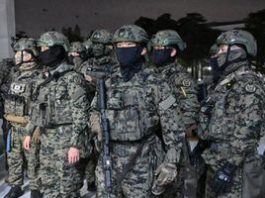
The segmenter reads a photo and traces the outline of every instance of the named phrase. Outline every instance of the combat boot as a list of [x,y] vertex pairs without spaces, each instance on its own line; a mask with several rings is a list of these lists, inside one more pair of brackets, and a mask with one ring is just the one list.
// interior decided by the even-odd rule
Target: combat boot
[[31,198],[42,198],[42,192],[41,194],[39,190],[31,190]]
[[4,197],[5,198],[17,198],[23,195],[24,193],[21,188],[20,186],[12,186],[10,190]]

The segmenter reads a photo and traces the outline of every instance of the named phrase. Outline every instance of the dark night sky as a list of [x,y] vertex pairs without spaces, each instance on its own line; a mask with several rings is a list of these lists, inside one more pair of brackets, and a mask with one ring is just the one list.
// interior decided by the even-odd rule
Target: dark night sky
[[110,30],[114,30],[124,24],[134,23],[140,16],[147,17],[154,19],[165,13],[171,14],[172,19],[177,20],[182,17],[185,17],[187,13],[196,12],[201,14],[206,18],[208,22],[219,21],[217,22],[240,20],[246,18],[250,12],[256,12],[259,10],[265,9],[265,0],[140,0],[67,0],[15,0],[16,18],[16,25],[17,31],[24,31],[30,36],[37,36],[43,32],[52,28],[59,30],[63,27],[73,27],[78,24],[84,35],[91,30],[101,28],[105,28]]

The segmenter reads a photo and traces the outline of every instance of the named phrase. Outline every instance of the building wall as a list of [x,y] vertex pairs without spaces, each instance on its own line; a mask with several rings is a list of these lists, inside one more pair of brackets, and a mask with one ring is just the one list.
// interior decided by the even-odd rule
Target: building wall
[[3,58],[7,58],[12,56],[12,50],[10,45],[11,43],[11,37],[14,36],[15,36],[15,21],[14,4],[14,0],[0,0],[0,47],[0,60]]

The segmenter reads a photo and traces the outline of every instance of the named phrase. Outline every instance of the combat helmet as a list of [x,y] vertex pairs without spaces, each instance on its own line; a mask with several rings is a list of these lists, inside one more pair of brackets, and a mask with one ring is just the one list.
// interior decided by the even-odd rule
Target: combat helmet
[[257,44],[255,39],[253,35],[250,33],[246,31],[242,30],[231,30],[223,33],[217,38],[216,43],[218,45],[224,44],[229,45],[239,45],[244,46],[245,49],[249,56],[255,57],[257,53]]
[[70,45],[69,52],[76,52],[80,53],[81,52],[86,51],[86,49],[84,45],[80,42],[72,42]]
[[147,43],[148,41],[148,36],[145,30],[142,28],[136,25],[124,25],[115,31],[113,38],[113,43],[122,42],[128,42],[143,43]]
[[90,38],[93,43],[95,43],[110,44],[112,42],[113,34],[108,31],[104,29],[102,29],[94,31]]
[[186,47],[186,43],[184,42],[176,31],[172,30],[163,30],[158,32],[152,37],[151,41],[151,45],[153,46],[157,45],[164,46],[174,46],[174,45],[178,46],[179,50],[183,51]]
[[50,31],[41,35],[38,41],[38,46],[46,46],[51,47],[55,45],[59,45],[63,46],[66,52],[70,51],[69,50],[69,46],[70,46],[68,39],[62,34],[58,32],[54,31]]
[[34,39],[30,38],[23,38],[19,39],[14,45],[13,48],[14,51],[28,51],[32,52],[32,53],[35,57],[38,56],[39,53],[36,47],[36,43]]

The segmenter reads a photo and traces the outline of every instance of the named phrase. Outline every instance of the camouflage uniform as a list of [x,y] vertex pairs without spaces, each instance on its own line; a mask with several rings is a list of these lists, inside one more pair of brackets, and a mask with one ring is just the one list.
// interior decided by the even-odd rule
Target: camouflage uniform
[[[9,170],[8,183],[12,186],[17,186],[21,187],[23,185],[24,173],[25,164],[27,164],[27,175],[29,179],[29,187],[31,191],[37,191],[40,187],[40,183],[38,175],[39,163],[39,142],[32,142],[30,151],[24,150],[22,144],[24,138],[27,134],[25,126],[27,122],[29,114],[30,108],[30,102],[36,82],[40,77],[40,72],[36,69],[37,65],[33,60],[29,62],[23,62],[19,67],[19,71],[13,74],[11,83],[9,91],[5,96],[5,119],[11,123],[11,133],[12,137],[11,142],[12,145],[11,152],[8,153],[8,158]],[[14,45],[14,50],[23,52],[24,50],[31,51],[33,56],[37,56],[38,53],[35,47],[35,41],[32,39],[21,39]]]
[[[120,68],[111,77],[106,80],[107,98],[107,105],[106,114],[110,123],[110,149],[112,174],[111,178],[113,185],[110,197],[142,197],[147,198],[153,196],[151,190],[155,177],[155,170],[162,161],[163,156],[159,156],[157,150],[161,150],[162,144],[156,134],[156,129],[161,127],[167,153],[164,158],[163,165],[171,164],[175,167],[179,159],[180,149],[182,145],[179,139],[179,133],[183,132],[184,128],[181,124],[181,120],[174,96],[170,93],[168,85],[156,76],[148,71],[140,70],[133,75],[130,79],[125,80]],[[146,42],[147,36],[144,30],[137,26],[131,25],[126,25],[117,30],[114,35],[114,42],[128,41],[137,42]],[[101,152],[98,165],[96,170],[97,186],[97,197],[107,197],[104,181],[103,161]],[[92,116],[97,116],[98,112],[94,111]],[[160,171],[157,171],[156,175],[160,175]],[[98,131],[98,126],[94,128]],[[169,174],[174,175],[173,171]]]
[[[80,72],[82,63],[86,61],[87,57],[86,53],[86,49],[84,45],[80,42],[72,42],[68,53],[68,59],[73,59],[69,61],[76,67],[74,67],[75,71]],[[71,54],[73,53],[76,53],[76,55]]]
[[[2,119],[3,120],[1,128],[2,128],[3,134],[3,142],[4,142],[3,146],[3,150],[5,150],[6,146],[7,134],[8,126],[8,122],[3,118],[4,112],[4,95],[6,95],[10,86],[10,83],[12,79],[12,76],[14,72],[14,63],[13,59],[3,59],[0,63],[0,119]],[[6,164],[6,169],[8,172],[7,156],[6,152],[4,152]]]
[[[209,167],[207,172],[206,191],[206,197],[214,198],[215,197],[263,197],[265,192],[261,192],[264,188],[264,184],[261,180],[264,182],[264,172],[262,162],[262,158],[257,152],[258,144],[260,137],[264,135],[264,88],[258,76],[251,70],[249,61],[246,56],[256,56],[256,43],[252,35],[247,32],[239,30],[235,30],[222,33],[217,40],[218,45],[227,45],[230,49],[227,53],[217,54],[217,67],[221,68],[223,72],[218,82],[209,91],[209,96],[207,102],[201,109],[202,114],[200,118],[200,127],[199,133],[200,137],[211,141],[210,147],[204,151],[202,156]],[[233,51],[233,46],[245,46],[245,49],[241,48],[237,51]],[[251,184],[245,184],[254,176]],[[247,170],[250,164],[253,170]],[[253,189],[256,195],[250,195]]]
[[[112,74],[114,65],[112,50],[110,48],[113,35],[106,30],[102,29],[101,30],[97,30],[93,32],[90,39],[92,48],[92,54],[94,51],[94,56],[83,64],[82,69],[83,73],[91,77],[93,81],[87,82],[86,86],[88,93],[88,97],[92,99],[95,95],[96,87],[96,79],[101,78],[105,78]],[[98,159],[98,153],[94,147],[94,157],[88,159],[85,172],[86,178],[88,185],[91,185],[95,184],[95,170]],[[95,144],[94,140],[91,139],[92,144]],[[91,91],[88,90],[90,88]]]
[[[177,99],[185,126],[186,130],[193,125],[196,125],[199,111],[199,106],[197,89],[197,85],[185,69],[181,65],[176,62],[177,56],[175,56],[170,62],[159,66],[156,66],[155,71],[159,75],[167,82],[169,86],[171,91]],[[186,197],[196,197],[197,185],[198,180],[201,174],[198,167],[197,168],[198,170],[191,166],[188,153],[190,149],[186,150],[188,151],[182,153],[182,160],[178,178],[178,182],[177,187],[180,194],[179,197],[185,196]],[[152,46],[151,53],[156,50],[154,46],[160,46],[165,48],[170,47],[177,49],[177,54],[185,49],[186,45],[175,31],[171,30],[164,30],[156,33],[152,38],[150,44]],[[166,196],[168,197],[168,191]],[[190,146],[186,144],[185,146]]]
[[[47,78],[40,81],[34,93],[36,97],[31,113],[31,124],[41,128],[40,167],[40,174],[42,185],[42,191],[45,197],[80,197],[79,190],[82,187],[83,183],[79,169],[80,167],[79,163],[73,164],[69,164],[67,156],[70,147],[78,148],[80,152],[80,158],[86,157],[87,153],[90,152],[85,149],[89,149],[86,144],[87,136],[85,130],[87,126],[88,112],[88,103],[83,85],[83,79],[81,75],[73,71],[73,66],[69,65],[62,61],[60,64],[53,67],[48,71]],[[55,32],[46,32],[40,37],[39,44],[42,45],[51,47],[55,45],[62,45],[67,52],[68,48],[68,41],[62,34]]]

